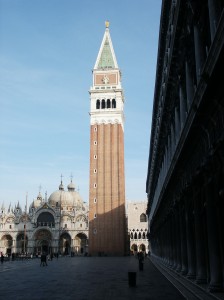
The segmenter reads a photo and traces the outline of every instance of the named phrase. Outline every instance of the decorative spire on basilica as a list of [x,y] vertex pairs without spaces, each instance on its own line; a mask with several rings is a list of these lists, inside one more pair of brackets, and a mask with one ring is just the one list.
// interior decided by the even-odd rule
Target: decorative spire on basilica
[[63,175],[61,173],[61,184],[59,186],[59,190],[60,190],[64,191],[64,187],[62,181],[62,179]]

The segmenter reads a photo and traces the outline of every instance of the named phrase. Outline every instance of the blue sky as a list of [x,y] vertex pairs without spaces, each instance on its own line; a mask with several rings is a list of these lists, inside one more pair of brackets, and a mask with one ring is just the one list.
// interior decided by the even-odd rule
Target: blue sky
[[69,184],[71,172],[74,182],[84,201],[88,202],[89,180],[89,150],[90,128],[89,110],[90,106],[89,89],[92,84],[92,72],[105,30],[105,20],[110,20],[110,32],[117,60],[122,73],[122,82],[125,98],[125,155],[126,201],[143,201],[147,199],[145,191],[151,124],[151,118],[155,78],[161,4],[161,0],[116,0],[112,1],[94,0],[0,0],[0,167],[0,205],[19,204],[24,208],[26,196],[28,192],[28,205],[37,196],[40,184],[42,196],[47,191],[48,198],[59,187],[62,173],[65,188]]

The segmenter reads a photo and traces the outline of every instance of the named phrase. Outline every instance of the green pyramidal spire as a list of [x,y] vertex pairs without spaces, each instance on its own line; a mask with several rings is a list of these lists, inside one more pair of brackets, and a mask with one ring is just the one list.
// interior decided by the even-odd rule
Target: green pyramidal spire
[[106,29],[104,35],[98,55],[96,63],[94,69],[113,69],[118,68],[118,67],[114,51],[110,35],[109,28],[109,22],[106,22]]
[[107,37],[104,44],[103,49],[101,53],[101,55],[97,68],[115,68],[115,66],[111,50],[109,42]]

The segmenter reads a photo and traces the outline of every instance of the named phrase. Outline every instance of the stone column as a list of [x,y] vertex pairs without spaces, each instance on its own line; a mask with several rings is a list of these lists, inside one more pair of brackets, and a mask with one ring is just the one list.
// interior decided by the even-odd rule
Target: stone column
[[190,109],[193,98],[194,94],[194,88],[192,74],[191,75],[189,64],[187,60],[185,63],[186,82],[186,88],[187,98],[187,102],[188,112]]
[[176,144],[176,140],[175,133],[174,125],[172,123],[171,125],[171,150],[172,148],[171,153],[172,153],[171,157],[173,158],[173,157],[175,150],[176,146],[175,148]]
[[163,246],[162,244],[163,250],[163,262],[166,263],[167,259],[166,250],[167,252],[167,247],[166,232],[166,225],[165,221],[162,225],[162,234]]
[[16,253],[16,239],[13,239],[12,242],[12,251],[11,249],[12,253]]
[[205,59],[205,50],[204,48],[202,35],[200,29],[200,25],[201,24],[198,23],[194,24],[194,36],[195,54],[195,62],[196,68],[197,82],[199,82],[201,73],[202,73],[202,70]]
[[184,199],[182,199],[179,216],[180,230],[181,249],[181,274],[186,275],[188,270],[187,252],[186,234],[186,230],[185,213],[185,208]]
[[213,188],[213,183],[211,178],[210,178],[205,188],[206,203],[207,221],[208,246],[209,256],[210,273],[210,277],[209,290],[212,292],[222,291],[222,265],[220,249],[220,243],[218,233],[217,217],[216,204],[216,193]]
[[218,1],[214,0],[208,0],[209,19],[210,27],[211,41],[213,41],[215,34],[217,26],[219,20],[220,12],[220,8],[218,4]]
[[[194,195],[194,215],[195,231],[196,251],[197,270],[196,273],[196,283],[206,283],[207,281],[207,269],[206,256],[205,257],[206,250],[205,252],[206,247],[204,238],[203,221],[203,208],[201,204],[201,198],[200,200],[201,195],[200,191],[195,188]],[[197,182],[199,185],[198,181]]]
[[168,266],[170,262],[170,236],[169,225],[169,221],[167,218],[166,225],[166,262]]
[[[193,225],[194,227],[192,213],[193,206],[192,208],[191,203],[187,205],[187,202],[186,204],[187,206],[185,218],[186,218],[186,237],[187,245],[188,265],[188,269],[187,278],[192,279],[194,279],[196,274],[196,267],[195,248],[194,234]],[[190,202],[191,201],[189,197],[185,200],[188,202]]]
[[172,223],[171,214],[169,214],[168,219],[169,220],[168,223],[169,239],[168,250],[169,248],[169,266],[172,267],[173,263],[173,245],[172,230]]
[[171,223],[172,229],[171,227],[172,233],[172,255],[173,259],[172,268],[175,269],[176,269],[177,265],[177,254],[176,241],[177,243],[176,239],[176,235],[175,220],[174,211],[172,214],[172,219]]
[[180,111],[178,107],[175,107],[175,134],[176,144],[178,143],[181,129],[180,122]]
[[186,100],[184,96],[183,87],[181,83],[180,83],[179,87],[179,91],[180,107],[180,116],[181,130],[184,126],[185,120],[186,120],[187,112],[187,105]]
[[176,254],[177,260],[176,271],[180,272],[181,270],[181,248],[180,231],[179,214],[179,204],[177,204],[175,210],[175,218],[176,240]]
[[169,168],[171,161],[172,154],[171,151],[172,153],[171,146],[171,132],[168,137],[168,168]]
[[166,236],[165,223],[163,223],[162,226],[161,238],[162,244],[162,258],[165,264],[166,260]]

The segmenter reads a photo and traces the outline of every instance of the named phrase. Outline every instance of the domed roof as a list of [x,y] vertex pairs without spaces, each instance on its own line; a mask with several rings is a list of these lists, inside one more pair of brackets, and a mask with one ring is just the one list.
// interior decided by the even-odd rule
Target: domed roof
[[68,191],[64,191],[63,185],[61,180],[61,184],[59,186],[59,190],[56,191],[51,194],[48,200],[48,202],[50,205],[55,207],[60,205],[63,206],[72,206],[77,208],[81,208],[83,205],[83,201],[80,195],[76,190],[75,192],[75,185],[72,181],[67,185]]
[[29,210],[31,211],[34,207],[35,209],[39,207],[40,207],[41,203],[43,202],[43,198],[40,191],[39,192],[36,199],[34,199],[30,205]]
[[40,199],[37,199],[33,200],[32,206],[33,208],[37,208],[41,205],[42,201]]
[[48,201],[51,206],[57,206],[61,204],[63,206],[73,206],[74,204],[73,198],[69,192],[62,190],[60,190],[53,192],[50,196],[48,200]]
[[74,191],[75,189],[75,185],[72,181],[71,179],[71,181],[67,187],[68,189],[68,191]]
[[79,208],[82,207],[83,201],[80,195],[77,191],[69,191],[68,193],[72,196],[73,202],[75,207]]
[[61,180],[61,184],[59,186],[59,190],[64,190],[64,187],[62,182]]

